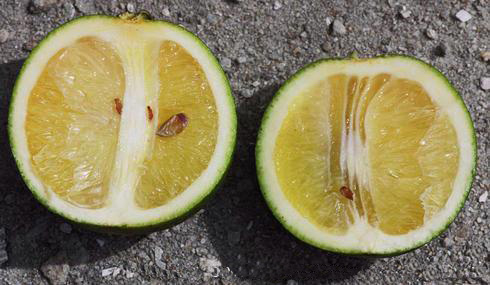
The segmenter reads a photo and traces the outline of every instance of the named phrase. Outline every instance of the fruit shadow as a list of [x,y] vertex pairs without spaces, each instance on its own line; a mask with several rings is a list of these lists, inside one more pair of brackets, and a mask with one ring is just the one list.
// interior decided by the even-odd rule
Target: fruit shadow
[[67,262],[73,265],[90,263],[113,255],[130,247],[141,238],[137,236],[131,237],[115,236],[96,233],[73,226],[70,230],[59,226],[65,222],[62,218],[50,212],[37,202],[23,181],[21,177],[11,152],[8,136],[8,114],[12,91],[17,76],[25,60],[17,60],[0,65],[0,213],[0,228],[5,228],[8,259],[1,267],[14,268],[37,268],[51,257],[63,252],[67,253],[67,260],[59,259],[59,262]]
[[207,227],[209,238],[221,260],[223,268],[227,267],[238,277],[256,282],[283,282],[290,279],[299,281],[330,280],[341,280],[351,277],[360,271],[368,268],[375,260],[358,257],[352,257],[326,252],[303,243],[289,234],[273,216],[267,206],[260,192],[255,169],[255,144],[260,123],[265,107],[279,87],[275,85],[261,90],[248,99],[243,99],[238,108],[238,142],[232,166],[224,183],[215,196],[206,206],[203,218]]

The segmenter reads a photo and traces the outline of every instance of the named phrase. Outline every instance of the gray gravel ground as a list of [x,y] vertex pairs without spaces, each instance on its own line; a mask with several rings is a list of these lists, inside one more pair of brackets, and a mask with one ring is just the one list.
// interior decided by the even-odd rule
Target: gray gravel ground
[[[346,284],[357,283],[446,284],[455,283],[488,284],[490,280],[490,229],[488,221],[490,207],[486,197],[489,190],[489,91],[483,91],[484,77],[490,77],[489,62],[484,62],[481,52],[490,51],[490,4],[487,0],[473,1],[298,1],[288,0],[270,1],[220,0],[198,1],[82,1],[36,0],[30,1],[2,0],[0,9],[0,262],[0,284],[208,284]],[[116,14],[141,9],[149,11],[154,17],[179,23],[197,34],[215,53],[230,78],[239,113],[239,143],[234,163],[224,186],[198,214],[175,227],[146,236],[124,237],[97,234],[69,225],[40,206],[33,198],[20,178],[9,149],[6,129],[8,105],[13,83],[27,54],[47,32],[73,18],[92,13]],[[399,257],[380,259],[346,257],[321,251],[304,244],[289,235],[271,215],[260,194],[254,172],[254,144],[259,121],[265,107],[280,84],[303,65],[324,57],[344,57],[357,50],[361,57],[389,53],[401,53],[415,56],[432,64],[442,71],[460,91],[471,113],[477,130],[479,163],[473,188],[465,207],[449,230],[426,246]],[[459,20],[456,15],[462,8],[472,16],[466,23]]]

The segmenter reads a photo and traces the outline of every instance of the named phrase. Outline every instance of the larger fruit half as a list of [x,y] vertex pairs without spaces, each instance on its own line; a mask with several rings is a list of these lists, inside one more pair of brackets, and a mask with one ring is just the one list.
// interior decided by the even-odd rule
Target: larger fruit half
[[69,22],[49,34],[31,54],[25,63],[16,83],[10,108],[9,129],[11,144],[18,166],[28,186],[38,199],[53,211],[76,222],[102,228],[114,228],[145,229],[173,222],[186,215],[215,189],[229,165],[234,147],[236,134],[236,113],[228,82],[219,64],[209,50],[197,37],[180,27],[167,22],[148,20],[141,15],[125,15],[124,17],[88,16]]
[[461,209],[470,189],[476,161],[475,135],[471,119],[461,98],[444,76],[434,68],[414,58],[398,56],[368,59],[326,60],[317,62],[301,70],[282,86],[267,110],[260,130],[256,152],[258,176],[263,193],[271,209],[284,226],[299,238],[320,248],[343,253],[391,255],[404,252],[422,245],[443,231]]

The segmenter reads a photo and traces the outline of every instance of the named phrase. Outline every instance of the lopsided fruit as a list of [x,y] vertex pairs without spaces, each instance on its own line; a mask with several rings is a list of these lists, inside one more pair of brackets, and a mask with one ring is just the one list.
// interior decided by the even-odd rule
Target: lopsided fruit
[[262,192],[272,211],[282,224],[297,237],[322,249],[349,254],[394,255],[419,247],[441,233],[461,209],[470,189],[476,163],[476,142],[472,122],[461,97],[445,77],[433,67],[419,60],[405,56],[387,56],[368,59],[322,60],[309,65],[297,73],[280,88],[264,115],[256,147],[257,171]]

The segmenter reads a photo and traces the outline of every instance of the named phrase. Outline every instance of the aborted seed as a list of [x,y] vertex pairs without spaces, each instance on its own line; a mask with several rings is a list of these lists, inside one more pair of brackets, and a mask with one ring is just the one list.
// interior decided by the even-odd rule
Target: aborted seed
[[343,185],[340,189],[340,193],[345,197],[350,200],[353,200],[353,193],[348,187],[344,186]]
[[179,113],[177,114],[172,116],[166,121],[161,125],[156,134],[163,137],[170,137],[176,135],[180,133],[186,128],[188,124],[188,120],[186,115],[183,113]]
[[121,114],[122,112],[122,108],[123,106],[121,100],[119,98],[115,98],[114,100],[115,104],[115,108],[118,114]]
[[148,117],[149,121],[152,121],[153,117],[153,112],[150,106],[147,106],[148,113]]

